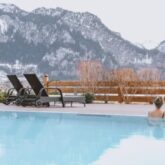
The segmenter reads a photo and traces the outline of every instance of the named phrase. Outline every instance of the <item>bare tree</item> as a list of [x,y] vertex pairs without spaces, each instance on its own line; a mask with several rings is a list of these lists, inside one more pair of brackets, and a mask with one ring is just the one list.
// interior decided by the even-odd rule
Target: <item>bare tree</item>
[[90,92],[95,93],[95,91],[97,87],[97,82],[102,80],[102,78],[103,68],[101,62],[96,60],[88,60],[84,61],[81,61],[78,66],[78,74],[80,81],[83,87],[87,86],[88,87],[87,91]]
[[152,82],[156,82],[160,80],[160,75],[161,75],[159,70],[156,68],[142,68],[144,69],[140,69],[137,73],[138,77],[140,81],[149,82],[154,83]]
[[122,69],[118,69],[113,72],[113,80],[118,86],[118,92],[119,98],[119,102],[123,102],[123,101],[127,103],[131,102],[131,98],[133,98],[129,96],[134,95],[135,95],[137,90],[134,81],[135,83],[138,79],[136,72],[133,69],[129,68],[120,68]]
[[[138,77],[144,92],[142,93],[145,93],[150,96],[152,96],[156,94],[159,94],[157,93],[159,88],[160,88],[160,84],[159,83],[161,74],[159,70],[155,68],[142,68],[144,69],[140,69],[137,73]],[[148,102],[151,102],[151,100],[148,100]]]
[[[116,94],[115,92],[117,92],[119,97],[119,102],[123,102],[128,103],[132,102],[135,97],[139,94],[145,95],[149,95],[151,96],[155,94],[159,94],[157,89],[160,88],[160,71],[157,69],[149,68],[145,68],[141,69],[136,72],[131,68],[122,68],[114,70],[105,70],[102,65],[99,61],[92,61],[89,60],[85,61],[81,61],[78,66],[78,73],[80,81],[85,90],[84,91],[84,92],[88,92],[97,93],[98,86],[97,86],[99,81],[103,81],[102,82],[106,81],[109,85],[109,88],[107,85],[106,88],[107,88],[110,95],[110,91],[114,92]],[[105,97],[105,102],[107,102],[107,95],[105,91],[104,99]],[[148,102],[152,101],[151,100],[150,97],[146,97],[149,99]]]

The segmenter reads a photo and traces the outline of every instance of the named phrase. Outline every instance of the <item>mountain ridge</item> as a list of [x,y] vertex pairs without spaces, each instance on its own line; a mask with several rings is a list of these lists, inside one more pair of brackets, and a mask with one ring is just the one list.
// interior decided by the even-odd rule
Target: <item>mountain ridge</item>
[[[88,12],[84,12],[84,13],[68,11],[61,8],[50,9],[44,8],[38,8],[30,12],[27,12],[13,5],[11,13],[8,6],[6,10],[3,10],[0,3],[0,48],[1,46],[0,55],[0,70],[6,74],[13,73],[36,72],[41,74],[48,73],[54,79],[77,79],[77,65],[82,60],[97,60],[101,62],[106,69],[113,69],[123,67],[130,67],[137,70],[144,67],[153,68],[157,68],[161,70],[162,74],[164,74],[164,64],[165,52],[161,49],[160,51],[158,46],[156,49],[148,50],[144,48],[141,48],[122,38],[120,34],[112,31],[106,27],[98,17]],[[20,71],[19,68],[13,70],[3,64],[7,64],[13,66],[20,66]],[[32,66],[23,68],[24,64]]]

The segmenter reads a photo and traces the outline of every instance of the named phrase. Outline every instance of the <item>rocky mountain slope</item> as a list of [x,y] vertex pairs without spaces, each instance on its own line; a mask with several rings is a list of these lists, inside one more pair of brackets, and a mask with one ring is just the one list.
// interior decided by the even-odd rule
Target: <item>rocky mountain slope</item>
[[164,73],[165,49],[159,46],[158,48],[151,50],[144,49],[132,44],[121,37],[119,33],[113,32],[106,27],[97,16],[87,12],[83,13],[77,13],[58,8],[54,9],[38,8],[31,12],[24,11],[13,5],[0,4],[0,71],[1,75],[5,75],[8,73],[14,73],[21,74],[25,72],[36,72],[41,74],[48,73],[52,79],[77,79],[77,66],[81,60],[98,60],[108,69],[123,67],[132,67],[136,69],[143,67],[152,67],[160,69],[162,73]]

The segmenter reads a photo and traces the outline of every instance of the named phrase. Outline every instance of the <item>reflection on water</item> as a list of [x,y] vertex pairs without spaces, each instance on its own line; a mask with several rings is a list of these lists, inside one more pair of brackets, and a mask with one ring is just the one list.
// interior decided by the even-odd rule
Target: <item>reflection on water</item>
[[161,165],[165,165],[164,148],[165,150],[165,141],[163,140],[155,140],[154,138],[150,138],[143,136],[133,136],[131,137],[126,138],[128,139],[121,140],[120,145],[116,148],[110,148],[105,151],[99,158],[98,160],[90,164],[91,165],[137,165],[154,165],[156,164]]
[[5,152],[5,147],[0,144],[0,158],[4,156]]
[[[163,162],[165,164],[163,158],[158,158],[165,147],[165,127],[159,124],[151,125],[146,118],[138,117],[104,117],[90,116],[70,115],[54,114],[48,115],[44,114],[32,114],[34,113],[25,114],[17,113],[17,117],[15,118],[9,113],[8,115],[0,113],[0,164],[6,165],[10,164],[15,165],[20,165],[24,164],[33,165],[35,164],[40,165],[54,164],[59,165],[120,165],[121,162],[124,165],[131,165],[136,163],[139,158],[140,165],[144,165],[140,162],[146,161],[145,165],[150,161],[152,162],[160,160],[159,165]],[[159,155],[155,157],[150,155],[155,155]]]

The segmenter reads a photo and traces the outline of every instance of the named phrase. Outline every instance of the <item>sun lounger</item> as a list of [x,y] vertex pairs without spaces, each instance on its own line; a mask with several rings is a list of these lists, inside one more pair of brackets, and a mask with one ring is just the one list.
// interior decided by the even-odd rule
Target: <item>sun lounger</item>
[[[30,85],[36,96],[36,98],[32,100],[27,99],[25,98],[22,103],[25,104],[28,102],[30,102],[36,105],[36,106],[40,106],[44,105],[47,106],[51,105],[48,103],[53,102],[61,102],[63,107],[66,105],[64,103],[62,91],[58,88],[44,88],[44,87],[37,76],[35,75],[37,74],[24,74],[25,77]],[[49,96],[46,90],[49,90],[47,89],[56,90],[58,93],[59,94],[52,97]]]
[[[49,102],[55,102],[53,103],[60,102],[61,102],[63,107],[64,107],[66,103],[71,103],[71,107],[72,105],[72,103],[75,102],[84,104],[85,107],[85,96],[71,95],[66,96],[64,95],[63,94],[60,88],[44,88],[44,87],[36,75],[37,74],[24,74],[25,78],[26,78],[37,97],[37,101],[36,99],[35,103],[37,106],[44,105],[44,104],[49,106]],[[59,94],[54,96],[49,96],[47,92],[47,90],[54,90],[58,91]]]
[[65,95],[63,96],[64,102],[65,103],[71,103],[71,107],[74,102],[75,102],[84,104],[84,108],[86,104],[85,100],[85,96],[71,95]]
[[8,78],[13,86],[13,88],[10,88],[7,93],[6,98],[4,102],[4,104],[8,105],[9,104],[12,102],[15,102],[19,97],[24,95],[25,91],[25,89],[19,80],[16,75],[7,75]]

